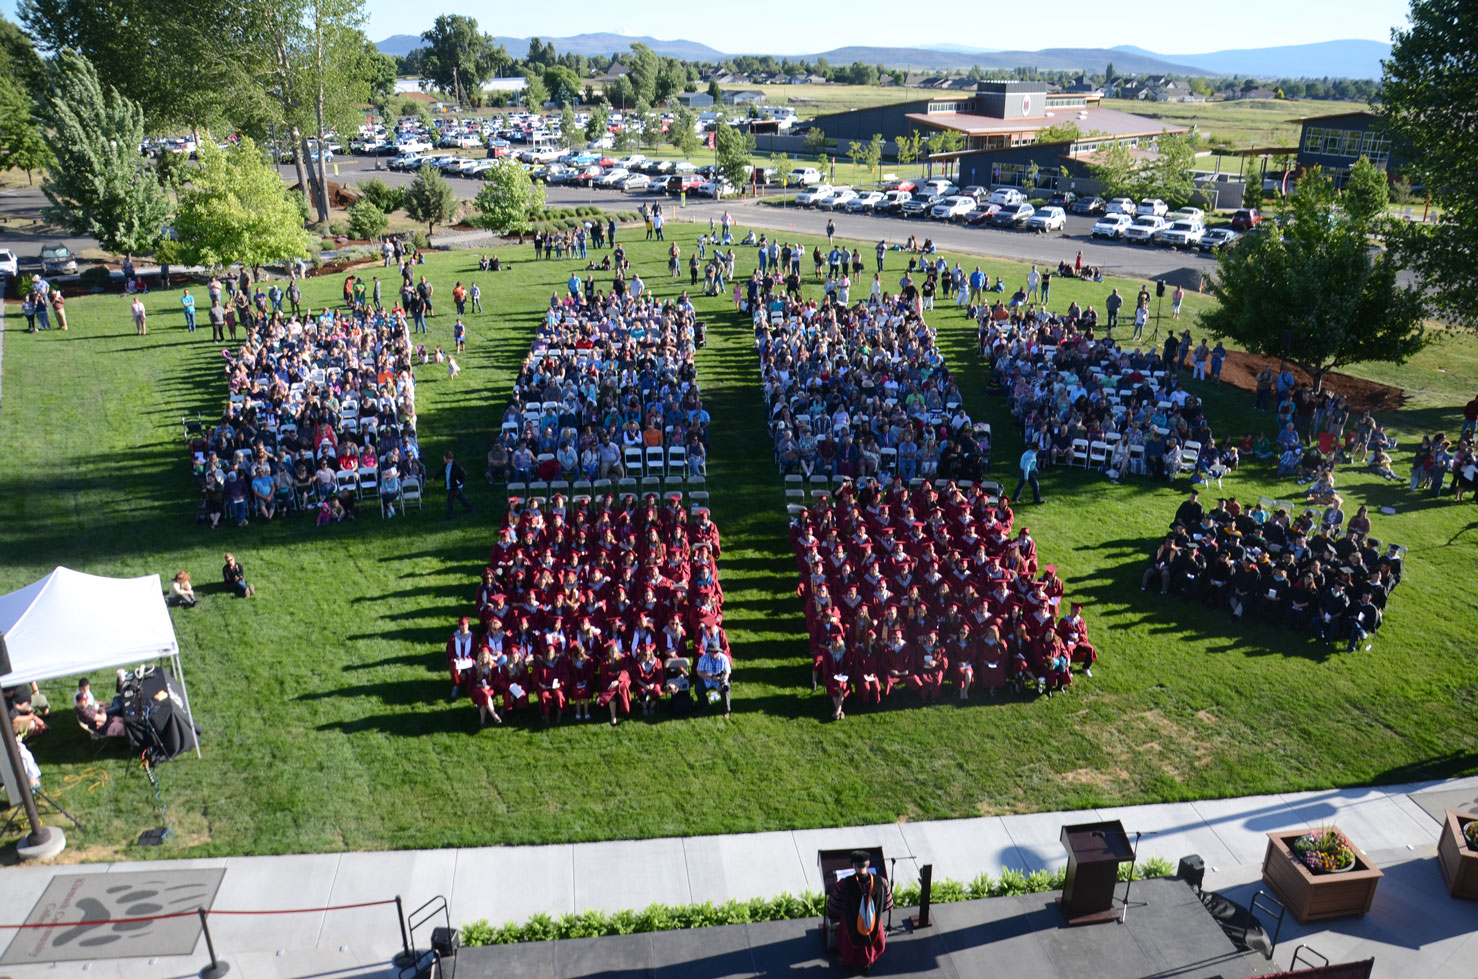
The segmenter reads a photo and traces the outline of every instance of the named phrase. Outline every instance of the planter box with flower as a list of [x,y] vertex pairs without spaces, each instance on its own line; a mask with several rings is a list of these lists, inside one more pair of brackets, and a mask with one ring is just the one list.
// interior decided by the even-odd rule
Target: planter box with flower
[[1268,833],[1268,842],[1261,877],[1292,915],[1302,924],[1316,920],[1362,915],[1370,909],[1377,886],[1383,875],[1357,847],[1334,826],[1310,831],[1277,831]]
[[1447,810],[1438,846],[1439,863],[1450,895],[1459,898],[1478,899],[1478,814]]

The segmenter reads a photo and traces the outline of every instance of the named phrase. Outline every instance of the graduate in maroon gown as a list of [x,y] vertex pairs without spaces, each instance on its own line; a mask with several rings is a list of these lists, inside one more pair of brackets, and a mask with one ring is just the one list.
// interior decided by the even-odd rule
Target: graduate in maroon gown
[[831,701],[833,709],[833,720],[840,720],[844,718],[843,705],[850,690],[851,678],[849,674],[850,664],[846,646],[841,637],[837,636],[827,645],[818,658],[818,668],[824,681],[827,696]]
[[851,672],[853,684],[864,704],[870,702],[875,706],[881,703],[883,692],[883,684],[886,673],[875,632],[869,629],[855,640],[856,644],[853,649],[853,660]]
[[596,677],[597,669],[595,661],[587,652],[583,645],[577,643],[572,647],[569,671],[569,699],[575,709],[576,720],[590,719],[590,702],[596,691]]
[[632,676],[632,682],[636,699],[641,705],[644,716],[652,714],[661,698],[665,682],[665,674],[663,664],[657,659],[655,643],[648,643],[642,649]]
[[917,687],[921,702],[926,704],[938,700],[942,693],[942,687],[949,664],[944,648],[938,641],[937,630],[930,629],[922,641],[918,643],[915,650],[914,667],[911,682]]
[[618,723],[617,712],[618,706],[622,713],[629,715],[630,705],[631,670],[629,660],[623,656],[615,641],[607,645],[606,658],[602,663],[598,674],[597,687],[599,691],[598,702],[600,706],[609,708],[611,725],[615,727]]
[[480,655],[470,681],[469,694],[479,713],[479,728],[485,727],[490,720],[495,723],[501,724],[503,720],[496,709],[496,700],[498,693],[496,669],[491,652],[485,648]]
[[866,851],[859,850],[852,853],[853,873],[834,883],[828,893],[827,918],[837,922],[838,946],[842,964],[856,974],[867,975],[884,952],[886,945],[884,915],[892,906],[892,891],[887,879],[870,866],[870,857]]
[[502,696],[505,714],[528,706],[530,681],[523,651],[515,647],[509,654],[505,662],[498,664],[498,685]]
[[566,706],[569,680],[567,663],[559,647],[552,643],[547,645],[544,657],[536,661],[531,668],[531,679],[538,694],[541,717],[544,723],[549,723],[551,711],[555,714],[556,723],[561,720]]
[[946,645],[958,688],[960,701],[968,700],[971,687],[975,680],[977,657],[977,645],[971,634],[969,621],[961,621],[958,626],[958,632]]
[[1070,615],[1060,620],[1057,625],[1057,632],[1072,662],[1083,664],[1084,676],[1092,677],[1092,666],[1098,659],[1095,647],[1088,641],[1086,623],[1082,615],[1082,604],[1072,603]]

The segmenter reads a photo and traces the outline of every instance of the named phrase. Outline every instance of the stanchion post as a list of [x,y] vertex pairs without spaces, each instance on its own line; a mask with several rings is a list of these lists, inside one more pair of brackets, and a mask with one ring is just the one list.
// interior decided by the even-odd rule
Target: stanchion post
[[394,957],[393,962],[397,967],[405,968],[417,961],[417,957],[410,944],[401,895],[396,895],[395,900],[397,917],[402,937],[403,950]]
[[911,919],[912,928],[916,930],[931,927],[930,916],[932,873],[932,864],[925,864],[920,869],[920,909],[918,914]]
[[230,971],[229,963],[218,961],[209,930],[207,919],[207,911],[203,908],[197,908],[210,960],[210,964],[201,969],[199,975],[201,979],[218,979]]

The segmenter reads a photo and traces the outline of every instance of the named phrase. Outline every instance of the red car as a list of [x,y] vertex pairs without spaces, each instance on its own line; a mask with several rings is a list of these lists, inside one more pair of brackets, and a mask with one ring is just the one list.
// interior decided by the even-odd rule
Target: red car
[[1262,221],[1262,216],[1257,209],[1249,208],[1237,210],[1229,223],[1234,230],[1243,231],[1251,230]]
[[884,191],[896,191],[913,192],[917,186],[915,182],[911,180],[896,180],[885,184]]

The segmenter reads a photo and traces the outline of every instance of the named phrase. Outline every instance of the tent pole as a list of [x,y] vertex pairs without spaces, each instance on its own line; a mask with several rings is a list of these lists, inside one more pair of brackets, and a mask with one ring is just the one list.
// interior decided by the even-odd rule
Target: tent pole
[[181,655],[177,646],[177,651],[172,657],[176,670],[176,674],[179,678],[182,693],[190,720],[190,731],[196,755],[198,759],[202,757],[199,743],[195,728],[195,723],[188,693],[188,688],[182,666]]

